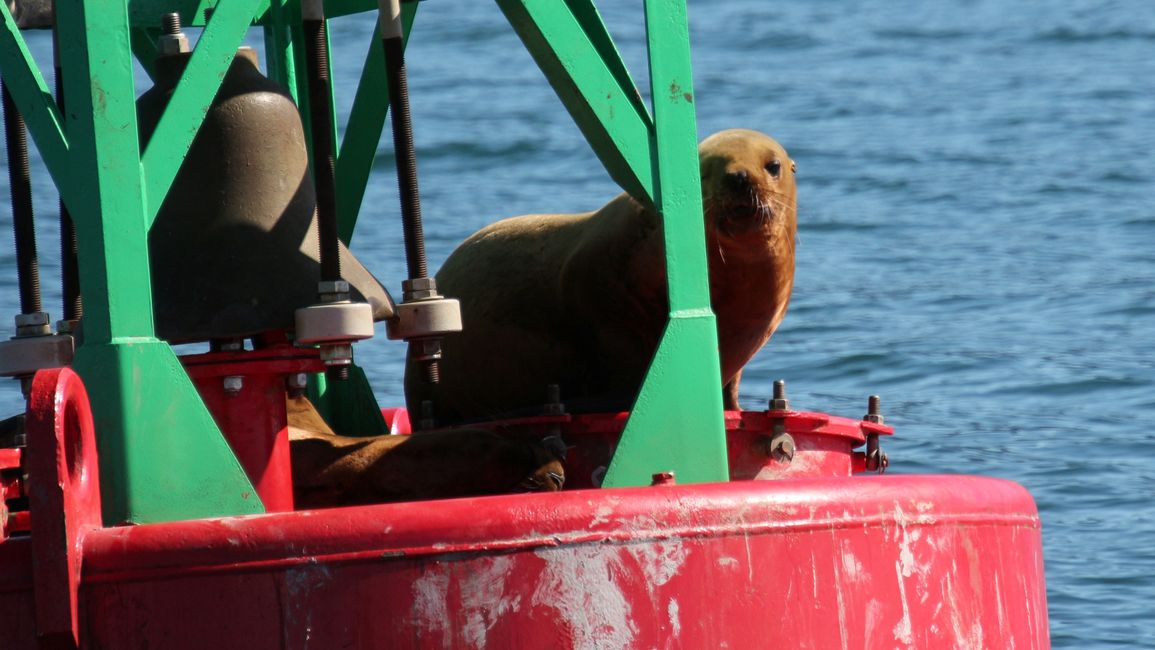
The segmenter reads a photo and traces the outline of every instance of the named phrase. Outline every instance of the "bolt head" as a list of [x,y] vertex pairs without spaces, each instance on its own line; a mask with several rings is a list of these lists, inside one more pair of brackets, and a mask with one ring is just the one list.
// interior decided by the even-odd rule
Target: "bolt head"
[[780,462],[791,462],[794,456],[796,448],[792,437],[786,435],[777,440],[772,443],[772,453],[775,459]]
[[233,396],[238,395],[243,388],[243,376],[226,376],[223,380],[223,388],[226,394]]

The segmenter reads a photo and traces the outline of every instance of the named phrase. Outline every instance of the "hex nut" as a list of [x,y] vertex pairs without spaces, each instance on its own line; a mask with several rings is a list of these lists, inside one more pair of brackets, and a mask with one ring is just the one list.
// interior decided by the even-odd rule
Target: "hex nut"
[[351,365],[353,357],[353,351],[351,343],[325,344],[320,346],[319,352],[319,356],[322,362],[327,366]]
[[190,51],[189,42],[187,36],[183,33],[172,35],[165,35],[161,36],[158,44],[161,55],[172,55],[186,53]]

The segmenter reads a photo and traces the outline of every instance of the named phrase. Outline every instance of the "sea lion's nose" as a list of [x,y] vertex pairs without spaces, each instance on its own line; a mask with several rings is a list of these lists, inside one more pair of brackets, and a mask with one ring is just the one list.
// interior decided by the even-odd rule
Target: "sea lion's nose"
[[724,182],[727,188],[733,191],[742,191],[747,190],[750,186],[749,176],[745,170],[732,170],[725,173]]

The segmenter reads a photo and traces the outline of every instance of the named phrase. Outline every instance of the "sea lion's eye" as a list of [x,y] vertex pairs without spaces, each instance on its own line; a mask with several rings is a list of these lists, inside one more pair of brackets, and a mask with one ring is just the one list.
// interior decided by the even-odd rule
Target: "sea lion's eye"
[[776,178],[780,176],[781,170],[781,164],[779,160],[773,160],[765,165],[765,169],[770,175]]

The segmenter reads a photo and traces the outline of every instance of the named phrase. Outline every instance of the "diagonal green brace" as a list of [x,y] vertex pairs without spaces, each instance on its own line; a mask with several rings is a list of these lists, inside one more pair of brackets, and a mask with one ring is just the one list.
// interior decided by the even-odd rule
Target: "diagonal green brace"
[[6,2],[0,4],[0,73],[7,85],[15,103],[24,119],[39,152],[54,179],[63,187],[67,179],[69,160],[68,142],[65,133],[64,120],[46,83],[27,47],[25,40],[19,30]]
[[103,345],[84,345],[79,349],[73,366],[84,379],[93,407],[102,482],[101,489],[105,524],[148,523],[219,516],[264,513],[263,504],[169,345],[156,339],[142,339]]
[[696,126],[685,0],[645,0],[655,129],[656,188],[655,203],[663,217],[670,309],[670,319],[602,485],[611,487],[648,484],[654,472],[675,471],[679,483],[726,481],[729,477],[720,380],[721,376],[715,316],[711,312],[697,147]]
[[653,124],[637,94],[636,86],[630,80],[604,25],[588,0],[573,0],[564,4],[556,0],[497,0],[498,4],[613,179],[634,198],[644,201],[654,196],[653,167],[650,134]]
[[141,159],[145,179],[146,225],[151,225],[198,131],[243,38],[251,24],[255,10],[261,4],[260,0],[226,0],[219,3],[203,33]]
[[[648,486],[654,473],[674,470],[678,483],[721,482],[729,479],[718,365],[716,327],[713,314],[708,312],[671,318],[606,474],[602,487]],[[702,348],[713,348],[713,354],[702,354]]]

